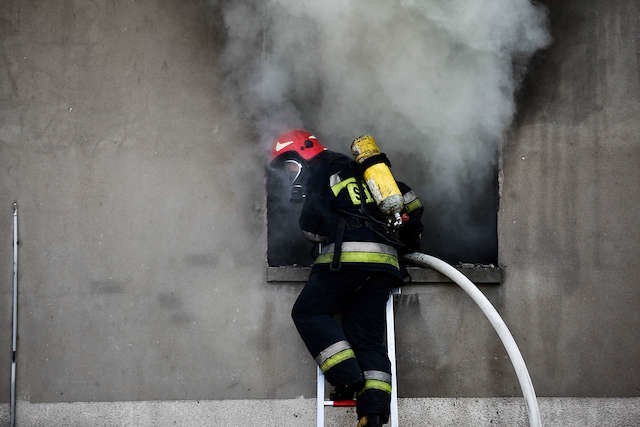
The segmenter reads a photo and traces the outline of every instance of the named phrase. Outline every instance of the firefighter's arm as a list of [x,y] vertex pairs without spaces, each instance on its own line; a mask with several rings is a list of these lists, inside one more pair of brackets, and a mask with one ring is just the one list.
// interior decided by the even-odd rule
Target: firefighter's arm
[[[404,246],[400,250],[400,254],[407,253],[416,251],[420,251],[423,226],[421,219],[424,208],[421,201],[415,194],[406,184],[399,182],[398,184],[403,196],[404,207],[402,216],[403,222],[399,229],[399,238]],[[405,263],[401,261],[400,268],[402,279],[405,284],[411,283],[411,277],[406,267]]]
[[415,193],[404,183],[399,183],[399,187],[403,195],[404,208],[403,211],[403,222],[399,230],[399,236],[401,241],[405,246],[405,252],[420,251],[422,233],[424,229],[421,218],[424,210],[422,203]]
[[313,194],[307,194],[303,206],[301,214],[299,218],[299,225],[306,239],[316,242],[324,241],[323,235],[319,232],[322,228],[322,218],[319,212],[319,202],[318,197]]
[[299,221],[299,225],[305,237],[309,240],[315,242],[321,242],[327,239],[329,234],[328,227],[328,217],[330,209],[331,200],[328,200],[323,187],[316,184],[313,179],[308,188],[308,192],[305,199]]

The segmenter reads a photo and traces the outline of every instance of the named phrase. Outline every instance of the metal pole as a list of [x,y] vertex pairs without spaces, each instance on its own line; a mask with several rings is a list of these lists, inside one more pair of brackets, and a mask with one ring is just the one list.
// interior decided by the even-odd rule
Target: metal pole
[[12,345],[11,350],[12,354],[11,377],[10,408],[10,426],[15,427],[16,410],[16,366],[17,344],[17,324],[18,284],[18,207],[17,202],[14,201],[12,205],[13,209],[13,280],[12,293],[13,297],[12,302],[12,309],[13,313],[12,322]]

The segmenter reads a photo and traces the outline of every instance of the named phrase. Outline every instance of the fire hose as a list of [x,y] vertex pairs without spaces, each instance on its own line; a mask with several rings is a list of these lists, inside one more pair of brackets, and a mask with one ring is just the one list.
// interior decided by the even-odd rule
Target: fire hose
[[496,331],[506,350],[514,368],[527,405],[529,425],[533,427],[542,427],[541,418],[533,384],[522,356],[514,339],[503,320],[484,294],[463,274],[447,263],[435,257],[417,252],[404,255],[404,259],[418,266],[431,268],[446,276],[463,289],[479,307]]

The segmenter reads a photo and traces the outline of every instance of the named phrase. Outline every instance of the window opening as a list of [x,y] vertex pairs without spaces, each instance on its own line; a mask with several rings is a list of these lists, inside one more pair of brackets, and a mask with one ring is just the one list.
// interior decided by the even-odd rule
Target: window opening
[[[401,155],[390,155],[393,163],[393,171],[396,178],[410,184],[425,206],[423,217],[425,229],[422,241],[422,252],[441,258],[455,266],[469,269],[473,266],[495,267],[498,263],[497,219],[499,198],[498,177],[498,166],[494,167],[485,175],[470,173],[474,180],[466,184],[464,192],[446,197],[437,198],[429,192],[429,182],[414,158],[405,158]],[[267,220],[268,230],[267,261],[268,267],[290,267],[310,266],[313,262],[313,244],[304,238],[297,223],[303,203],[291,203],[289,199],[290,193],[286,176],[268,167],[267,174]]]

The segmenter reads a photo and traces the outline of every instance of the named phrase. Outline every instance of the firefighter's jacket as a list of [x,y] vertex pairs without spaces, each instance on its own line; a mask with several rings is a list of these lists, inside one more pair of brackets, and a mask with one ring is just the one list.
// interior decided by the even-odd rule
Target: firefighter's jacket
[[[355,161],[344,155],[326,150],[314,158],[309,165],[311,174],[307,182],[306,197],[299,220],[300,226],[307,236],[323,236],[322,249],[314,263],[313,269],[335,269],[336,265],[345,269],[355,268],[374,271],[385,271],[401,277],[399,255],[414,250],[419,250],[421,234],[423,230],[421,219],[423,208],[420,201],[406,184],[398,181],[398,186],[403,194],[405,220],[399,228],[394,230],[387,226],[387,219],[379,210],[364,181]],[[334,259],[334,251],[337,246],[341,254],[339,264]],[[343,243],[336,246],[336,240]]]

